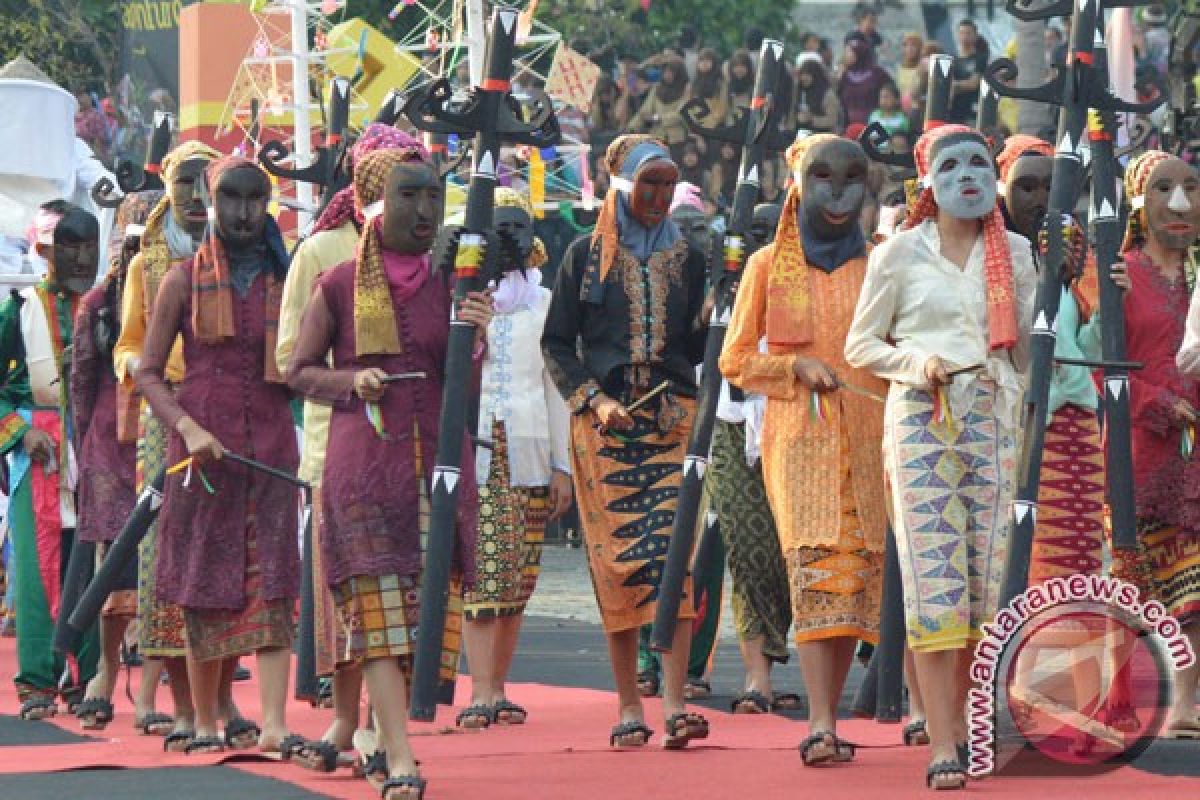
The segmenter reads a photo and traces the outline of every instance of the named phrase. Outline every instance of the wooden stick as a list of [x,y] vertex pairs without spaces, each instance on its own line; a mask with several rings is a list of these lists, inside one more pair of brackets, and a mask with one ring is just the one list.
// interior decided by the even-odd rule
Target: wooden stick
[[386,375],[380,380],[384,385],[412,379],[423,379],[427,377],[427,373],[421,371],[416,372],[410,372]]
[[665,380],[633,403],[626,407],[626,411],[631,412],[642,406],[654,397],[670,387],[670,380]]
[[839,388],[876,401],[882,403],[886,403],[886,398],[883,396],[855,385],[844,382],[839,379]]

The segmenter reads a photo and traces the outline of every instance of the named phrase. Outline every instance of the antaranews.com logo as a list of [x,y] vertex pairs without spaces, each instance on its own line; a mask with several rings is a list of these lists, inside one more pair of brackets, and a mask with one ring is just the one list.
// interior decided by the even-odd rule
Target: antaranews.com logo
[[993,623],[984,624],[972,665],[968,713],[970,744],[969,774],[978,777],[986,774],[1061,771],[1075,775],[1108,770],[1129,763],[1144,751],[1164,726],[1171,699],[1172,673],[1194,664],[1196,656],[1179,623],[1157,600],[1143,602],[1137,587],[1116,577],[1080,574],[1050,579],[1026,590],[998,613]]

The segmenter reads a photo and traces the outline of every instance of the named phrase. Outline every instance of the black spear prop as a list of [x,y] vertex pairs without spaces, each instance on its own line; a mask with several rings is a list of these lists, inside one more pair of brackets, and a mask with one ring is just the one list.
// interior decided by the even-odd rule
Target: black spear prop
[[[136,557],[138,546],[157,517],[162,503],[166,469],[159,471],[143,490],[130,516],[121,531],[111,544],[103,562],[71,612],[67,625],[77,633],[81,633],[95,623],[106,600],[131,560]],[[312,486],[293,475],[260,462],[225,451],[221,457],[292,484],[305,491],[307,496]]]
[[394,126],[396,122],[401,116],[406,99],[404,93],[397,89],[392,89],[381,105],[373,121],[390,126]]
[[[854,714],[884,723],[900,722],[903,712],[903,659],[905,640],[903,590],[894,533],[888,530],[885,545],[879,641],[869,660],[866,672],[852,706]],[[949,56],[937,55],[930,59],[924,130],[929,131],[944,124],[949,116],[952,82],[952,60]],[[913,155],[882,152],[882,145],[890,139],[887,130],[877,123],[872,123],[862,133],[859,140],[869,157],[878,162],[905,169],[906,189],[914,187],[917,174]],[[916,198],[916,191],[909,191],[910,201]]]
[[349,176],[343,167],[349,116],[350,98],[350,82],[342,78],[335,78],[330,85],[329,112],[325,143],[317,148],[314,160],[305,167],[286,167],[282,164],[293,156],[284,144],[276,140],[263,145],[257,157],[266,171],[275,176],[287,180],[305,182],[321,187],[322,191],[320,202],[315,216],[319,216],[333,196],[349,183]]
[[976,129],[988,136],[996,129],[998,121],[998,109],[1000,96],[992,90],[990,84],[985,81],[980,81],[979,96],[977,110]]
[[786,149],[791,139],[780,132],[778,121],[783,110],[778,105],[775,93],[782,67],[783,43],[768,39],[762,42],[751,107],[740,109],[734,125],[710,130],[697,123],[695,112],[707,113],[707,105],[700,97],[691,100],[681,114],[694,134],[742,145],[739,177],[724,243],[723,273],[714,286],[716,301],[708,331],[697,408],[685,458],[673,525],[657,595],[657,605],[650,646],[657,652],[671,652],[684,586],[694,545],[698,512],[709,454],[722,377],[717,366],[735,297],[735,286],[744,268],[746,244],[759,191],[759,177],[765,155]]
[[556,116],[544,98],[536,104],[529,123],[522,120],[510,87],[518,12],[501,6],[494,11],[486,55],[486,76],[482,85],[474,88],[465,104],[449,109],[452,91],[444,77],[411,95],[403,111],[416,128],[432,133],[475,135],[474,162],[467,197],[463,229],[450,245],[456,276],[436,455],[431,491],[431,519],[421,587],[417,651],[415,655],[409,716],[415,720],[429,721],[435,717],[446,610],[456,537],[456,517],[463,437],[467,432],[467,411],[475,331],[471,325],[458,319],[456,313],[468,293],[484,286],[482,271],[487,238],[492,227],[495,188],[501,145],[507,143],[546,147],[556,144],[560,136]]
[[[1098,0],[1066,0],[1034,10],[1022,9],[1020,0],[1008,0],[1008,13],[1027,21],[1072,14],[1069,56],[1065,66],[1056,66],[1056,77],[1040,87],[1020,89],[1004,83],[1018,74],[1014,62],[1003,58],[989,65],[983,77],[997,94],[1062,106],[1046,221],[1047,249],[1041,263],[1032,330],[1030,380],[1024,403],[1024,429],[1016,498],[1013,505],[1014,526],[1000,603],[1006,605],[1026,588],[1032,550],[1050,381],[1053,372],[1057,322],[1067,254],[1066,232],[1062,221],[1073,212],[1083,184],[1083,138],[1086,132],[1089,110],[1145,113],[1153,110],[1161,101],[1157,99],[1147,104],[1126,103],[1112,95],[1094,63],[1094,42],[1102,14]],[[1121,0],[1108,5],[1140,5],[1142,0]]]
[[119,188],[126,194],[141,191],[165,189],[160,172],[162,161],[171,148],[173,120],[171,113],[159,112],[155,114],[153,131],[148,146],[146,164],[141,167],[129,160],[121,160],[114,169]]

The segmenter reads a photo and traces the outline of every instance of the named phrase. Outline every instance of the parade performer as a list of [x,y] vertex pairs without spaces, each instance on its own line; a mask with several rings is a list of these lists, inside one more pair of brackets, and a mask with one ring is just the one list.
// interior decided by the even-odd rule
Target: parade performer
[[[356,258],[320,275],[302,323],[288,370],[290,384],[310,399],[333,406],[322,483],[321,546],[325,580],[335,596],[346,646],[338,663],[358,662],[366,682],[389,772],[380,788],[385,800],[423,796],[425,781],[419,777],[407,736],[407,693],[415,650],[422,562],[429,522],[429,497],[452,297],[443,275],[431,273],[429,251],[437,228],[441,189],[437,173],[426,163],[413,163],[411,149],[387,149],[368,154],[355,165],[354,205],[365,221]],[[463,434],[463,486],[457,522],[463,579],[471,583],[477,507],[469,437]],[[458,662],[459,590],[453,581],[440,677],[453,682]],[[477,355],[483,359],[483,337],[491,317],[491,300],[485,293],[472,293],[456,315],[478,328]]]
[[[122,441],[137,440],[137,488],[140,492],[165,464],[168,433],[150,407],[142,402],[134,383],[134,373],[141,359],[152,309],[162,281],[170,268],[193,257],[208,223],[201,185],[205,168],[222,154],[201,142],[191,141],[178,146],[164,158],[160,169],[166,192],[147,220],[141,250],[130,265],[122,294],[120,333],[112,357],[118,381],[117,434]],[[169,750],[183,750],[194,735],[194,714],[185,657],[184,620],[180,608],[160,601],[156,588],[158,553],[157,521],[140,544],[138,560],[138,607],[139,629],[138,651],[144,661],[143,681],[135,701],[135,726],[146,735],[166,735],[164,746]],[[236,746],[251,746],[257,726],[241,718],[231,698],[234,660],[223,668],[220,693],[221,715]],[[174,717],[156,711],[157,679],[150,680],[156,669],[166,669],[174,708]],[[165,371],[169,385],[177,387],[183,380],[185,367],[181,343],[175,343]]]
[[[840,389],[847,386],[882,397],[884,382],[847,364],[842,352],[866,269],[866,243],[858,220],[866,189],[867,159],[859,144],[826,133],[801,140],[789,149],[788,161],[797,179],[789,191],[774,243],[752,257],[739,290],[720,366],[730,383],[767,396],[762,438],[763,477],[791,583],[792,609],[801,668],[810,697],[810,734],[799,747],[805,765],[851,760],[854,749],[836,737],[837,706],[858,640],[877,642],[886,515],[879,446],[884,412],[877,399]],[[765,336],[768,352],[760,353],[759,343]]]
[[7,455],[10,492],[8,519],[13,548],[11,579],[15,585],[18,674],[14,678],[23,719],[39,720],[56,714],[61,675],[70,666],[62,696],[69,706],[79,702],[84,685],[94,677],[99,649],[94,630],[83,636],[68,664],[53,648],[54,621],[60,610],[64,567],[76,537],[76,441],[69,413],[68,354],[74,338],[73,324],[80,297],[94,285],[97,269],[99,229],[96,217],[79,207],[60,200],[41,205],[29,231],[30,245],[47,264],[46,278],[37,285],[11,294],[0,305],[0,364],[4,374],[0,390],[0,451]]
[[[102,283],[82,297],[74,326],[75,336],[69,387],[75,438],[80,443],[77,506],[77,540],[96,543],[97,566],[102,562],[108,546],[123,527],[136,502],[135,485],[136,447],[133,441],[121,441],[117,435],[117,380],[112,364],[113,349],[120,330],[120,304],[129,263],[140,249],[145,222],[163,192],[151,191],[126,195],[117,213],[117,236],[110,242],[111,268]],[[112,696],[119,671],[120,650],[127,627],[137,614],[137,561],[133,561],[105,605],[99,622],[100,663],[76,713],[85,729],[103,729],[113,718]],[[157,686],[161,670],[152,668],[141,677]]]
[[[636,676],[639,627],[653,620],[686,444],[695,407],[695,367],[702,359],[706,333],[702,319],[706,265],[703,254],[692,252],[668,214],[679,171],[662,142],[641,134],[617,137],[604,157],[611,184],[593,234],[572,244],[560,267],[542,341],[547,366],[572,412],[572,469],[580,516],[618,694],[619,722],[612,730],[609,743],[616,747],[645,745],[654,733],[646,726]],[[677,748],[708,734],[708,723],[701,715],[685,712],[683,692],[694,612],[689,585],[679,616],[689,622],[677,626],[671,651],[664,658],[665,747]]]
[[[791,594],[785,560],[765,487],[761,460],[762,426],[766,399],[762,394],[740,395],[737,401],[726,380],[718,406],[712,445],[712,459],[706,485],[724,542],[732,585],[732,610],[745,672],[744,688],[731,702],[733,713],[765,713],[771,710],[798,710],[802,701],[795,693],[774,694],[771,677],[772,665],[788,662],[787,638],[792,624]],[[774,241],[782,208],[777,204],[759,204],[754,208],[748,245],[751,255]]]
[[[267,213],[271,183],[262,168],[244,158],[226,157],[208,164],[202,179],[213,201],[213,220],[194,259],[169,269],[160,285],[135,382],[168,433],[167,464],[188,466],[167,481],[160,515],[156,588],[158,599],[182,607],[196,734],[185,750],[211,752],[243,744],[227,725],[225,741],[215,735],[221,677],[236,656],[256,652],[264,729],[248,732],[263,751],[276,751],[286,734],[284,711],[288,685],[294,602],[298,592],[297,505],[294,486],[221,459],[225,449],[291,473],[299,462],[288,392],[275,365],[276,328],[288,260],[275,220]],[[167,370],[179,336],[187,369],[176,396]]]
[[[1194,338],[1185,335],[1195,274],[1189,251],[1200,232],[1200,179],[1192,166],[1162,151],[1151,150],[1136,157],[1125,170],[1125,191],[1132,207],[1121,249],[1132,286],[1124,301],[1128,358],[1144,366],[1130,373],[1134,479],[1138,527],[1136,552],[1114,550],[1113,574],[1137,584],[1145,600],[1158,600],[1178,619],[1195,650],[1200,643],[1200,462],[1191,453],[1200,399],[1200,351]],[[1173,738],[1200,738],[1200,726],[1194,706],[1200,663],[1175,672],[1173,703],[1167,719],[1166,736]]]
[[964,711],[973,641],[980,637],[980,625],[996,614],[1012,520],[1020,408],[1036,277],[1027,239],[1006,231],[997,199],[995,166],[983,136],[964,125],[944,125],[923,134],[916,147],[917,168],[924,187],[903,229],[873,251],[846,346],[847,362],[891,381],[884,419],[884,463],[891,494],[891,511],[904,588],[906,627],[931,738],[931,763],[925,779],[932,788],[956,789],[965,785],[966,720]]
[[[293,761],[313,770],[328,772],[337,768],[339,753],[352,749],[352,738],[359,725],[362,676],[357,663],[344,661],[345,642],[332,592],[326,584],[320,546],[321,482],[329,433],[330,410],[328,405],[306,400],[303,417],[304,435],[299,477],[313,485],[311,512],[314,516],[312,566],[313,572],[316,675],[331,678],[334,719],[320,741],[308,741],[291,756]],[[355,257],[363,221],[360,211],[355,209],[353,185],[338,191],[317,221],[312,232],[296,249],[283,291],[276,356],[279,369],[286,372],[299,334],[303,314],[319,275]],[[351,176],[357,164],[370,152],[398,147],[409,151],[411,161],[420,162],[429,159],[424,146],[412,136],[390,125],[373,123],[365,129],[349,152]]]
[[569,412],[546,370],[539,343],[552,293],[541,286],[541,267],[547,259],[543,243],[533,235],[532,210],[527,197],[513,190],[499,187],[495,193],[494,224],[506,248],[504,257],[519,266],[509,264],[494,293],[495,313],[487,332],[487,354],[483,364],[478,431],[479,440],[491,444],[477,449],[475,474],[479,485],[479,522],[475,547],[476,585],[464,598],[464,638],[472,681],[471,704],[458,715],[464,727],[486,727],[489,723],[523,724],[527,711],[507,698],[504,686],[516,647],[525,607],[536,586],[546,522],[562,517],[572,502],[569,454]]

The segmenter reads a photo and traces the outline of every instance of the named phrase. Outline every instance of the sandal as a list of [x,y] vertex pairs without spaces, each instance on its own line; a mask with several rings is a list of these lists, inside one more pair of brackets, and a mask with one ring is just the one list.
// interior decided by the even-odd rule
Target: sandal
[[496,720],[492,707],[482,704],[470,705],[458,713],[456,717],[456,726],[460,728],[478,730],[486,729]]
[[[947,760],[934,763],[928,767],[926,777],[927,788],[938,790],[957,790],[962,789],[966,786],[967,778],[966,773],[961,763],[956,760]],[[957,784],[945,785],[934,785],[939,777],[958,776]]]
[[223,736],[225,745],[234,750],[242,750],[252,748],[257,745],[262,732],[258,725],[253,721],[240,717],[236,717],[226,723]]
[[336,771],[343,763],[339,749],[331,742],[320,740],[306,741],[294,755],[292,761],[303,768],[322,773],[331,773]]
[[22,705],[20,711],[21,720],[36,721],[47,719],[56,715],[58,711],[58,705],[54,696],[50,694],[30,695]]
[[114,708],[111,702],[103,698],[86,698],[76,707],[75,716],[80,719],[82,730],[102,730],[113,720]]
[[[842,756],[841,744],[832,731],[818,731],[812,733],[801,742],[798,748],[805,766],[814,766],[836,761]],[[814,754],[814,752],[818,747],[824,748]]]
[[[679,712],[666,719],[665,727],[666,732],[663,744],[664,749],[683,749],[692,739],[702,739],[707,738],[709,731],[709,726],[707,721],[702,715],[691,712]],[[683,726],[682,734],[679,730],[681,722]]]
[[283,761],[289,761],[303,750],[308,741],[305,737],[297,734],[289,734],[280,741],[279,746],[279,753]]
[[[194,731],[186,730],[171,731],[164,739],[163,744],[163,748],[164,752],[186,752],[186,748],[194,739],[195,735]],[[184,746],[175,746],[180,744]]]
[[362,761],[362,776],[371,786],[382,792],[382,788],[389,776],[386,754],[383,750],[377,750]]
[[[654,735],[654,731],[647,726],[642,720],[628,720],[613,727],[610,733],[610,746],[614,748],[645,746]],[[617,740],[633,735],[642,735],[642,741],[634,743],[621,743]]]
[[394,789],[416,789],[416,800],[423,798],[426,785],[426,780],[418,775],[405,775],[407,776],[388,777],[380,789],[381,795],[385,800],[391,800],[389,792]]
[[201,737],[193,737],[184,749],[184,753],[188,755],[199,752],[204,754],[225,752],[225,743],[220,737],[214,736],[203,736]]
[[903,743],[907,746],[924,746],[930,744],[930,739],[927,730],[927,722],[923,719],[917,719],[910,722],[903,727],[902,731]]
[[798,694],[792,693],[783,693],[775,696],[771,703],[771,709],[773,712],[784,711],[802,711],[804,708],[804,701]]
[[525,708],[506,699],[503,699],[492,706],[491,711],[492,718],[497,724],[516,725],[524,724],[527,718],[527,712]]
[[709,697],[712,693],[711,685],[703,679],[698,678],[696,679],[688,679],[684,685],[683,694],[685,699],[690,700],[701,699]]
[[660,688],[660,680],[657,673],[650,671],[638,673],[637,680],[637,686],[639,694],[643,697],[654,697],[658,695]]
[[734,698],[731,703],[731,711],[735,714],[767,714],[771,707],[771,703],[763,693],[756,690],[746,690]]
[[63,701],[66,705],[70,714],[75,715],[78,708],[85,699],[85,687],[75,686],[71,686],[61,690],[60,694]]
[[836,746],[836,754],[833,761],[840,763],[845,763],[853,761],[856,754],[856,745],[848,741],[835,736]]
[[144,735],[164,736],[170,734],[174,726],[174,718],[164,713],[156,712],[152,712],[140,719],[135,720],[134,727],[139,730]]

